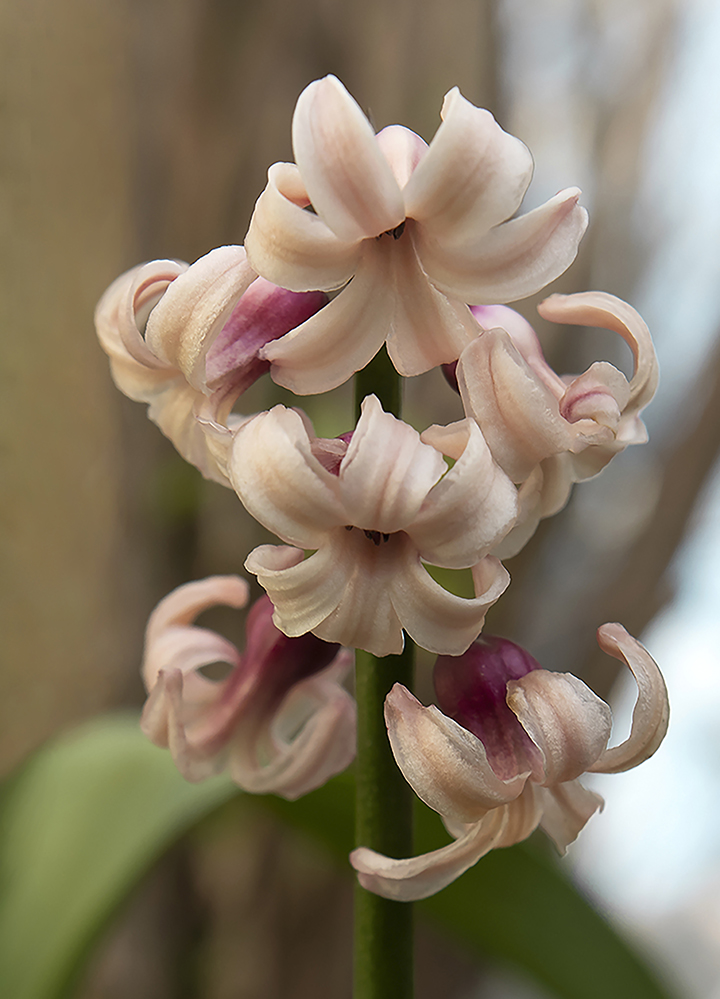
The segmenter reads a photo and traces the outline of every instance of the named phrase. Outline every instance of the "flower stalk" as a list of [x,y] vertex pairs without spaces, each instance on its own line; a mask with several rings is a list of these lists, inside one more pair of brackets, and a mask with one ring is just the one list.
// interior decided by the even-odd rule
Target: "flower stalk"
[[[357,649],[355,690],[358,718],[357,739],[355,841],[394,856],[406,856],[412,853],[413,836],[412,823],[413,793],[398,768],[391,751],[384,720],[384,701],[392,682],[403,676],[405,684],[412,685],[415,644],[407,636],[402,654],[379,657]],[[366,890],[358,884],[355,890],[354,961],[354,999],[413,999],[413,905],[383,898]],[[402,384],[385,351],[381,351],[355,378],[355,396],[357,413],[366,394],[376,393],[386,411],[400,417]]]

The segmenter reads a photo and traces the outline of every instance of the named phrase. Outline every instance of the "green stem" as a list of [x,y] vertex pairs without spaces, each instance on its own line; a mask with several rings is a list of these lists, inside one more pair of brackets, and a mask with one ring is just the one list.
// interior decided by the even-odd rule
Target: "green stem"
[[[390,856],[403,857],[413,855],[412,816],[413,794],[394,761],[385,728],[383,708],[386,695],[396,681],[411,688],[413,677],[414,645],[408,637],[402,654],[379,658],[361,650],[356,651],[356,696],[358,715],[358,740],[356,770],[356,843]],[[413,999],[413,908],[411,904],[386,900],[367,891],[357,885],[355,902],[355,978],[354,999]],[[401,408],[401,380],[383,349],[364,370],[356,375],[355,389],[357,410],[366,394],[376,393],[385,410],[399,417]]]

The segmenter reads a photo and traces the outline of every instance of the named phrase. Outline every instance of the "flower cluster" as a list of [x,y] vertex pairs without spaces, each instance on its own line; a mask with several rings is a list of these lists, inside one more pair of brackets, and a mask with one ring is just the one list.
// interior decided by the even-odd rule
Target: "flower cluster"
[[[640,686],[632,733],[626,743],[608,750],[609,707],[570,674],[547,672],[514,643],[480,636],[487,611],[510,584],[501,560],[521,550],[541,520],[563,508],[573,484],[596,474],[623,448],[646,439],[640,414],[657,387],[657,363],[647,328],[632,307],[604,292],[550,296],[538,309],[547,321],[610,328],[629,344],[635,361],[631,380],[607,362],[597,362],[579,376],[560,376],[547,364],[533,327],[506,304],[539,291],[571,265],[588,220],[574,187],[525,215],[516,215],[533,173],[529,150],[454,89],[444,98],[440,126],[430,144],[399,124],[376,132],[341,82],[331,76],[310,84],[297,100],[292,131],[295,162],[271,165],[243,246],[220,246],[191,264],[154,260],[124,274],[104,293],[96,312],[97,333],[120,391],[148,405],[148,415],[202,475],[234,490],[250,514],[284,543],[255,548],[244,565],[267,593],[248,610],[245,652],[193,621],[214,603],[244,609],[249,585],[238,577],[214,577],[180,587],[159,604],[148,624],[143,673],[148,695],[141,726],[154,743],[168,747],[183,776],[195,781],[224,770],[245,790],[298,797],[346,767],[355,753],[355,704],[343,684],[356,648],[381,656],[402,651],[407,636],[439,657],[434,670],[438,706],[423,707],[404,686],[387,684],[386,725],[397,764],[418,795],[441,814],[454,842],[424,857],[392,861],[362,846],[351,857],[364,886],[388,897],[413,900],[440,889],[490,849],[522,840],[540,824],[562,850],[601,803],[576,780],[582,772],[628,769],[655,752],[667,725],[667,697],[656,664],[619,624],[599,630],[601,648],[627,663]],[[281,406],[246,416],[233,410],[245,391],[263,374],[300,396],[330,391],[366,366],[383,349],[399,376],[416,376],[440,365],[462,401],[464,419],[418,432],[368,394],[355,424],[332,438],[318,437],[303,410]],[[475,593],[460,597],[437,582],[435,569],[469,571]],[[210,679],[205,668],[221,661],[230,671],[222,682]]]

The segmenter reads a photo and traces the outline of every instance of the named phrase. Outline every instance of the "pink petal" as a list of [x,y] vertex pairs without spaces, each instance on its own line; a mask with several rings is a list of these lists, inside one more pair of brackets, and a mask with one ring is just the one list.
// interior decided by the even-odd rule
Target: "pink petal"
[[382,254],[377,252],[377,243],[364,244],[356,275],[350,283],[337,297],[310,319],[283,337],[268,344],[261,352],[262,357],[272,362],[271,376],[275,382],[298,394],[314,394],[331,390],[344,382],[368,363],[381,347],[390,329],[394,305],[392,272],[388,273]]
[[544,779],[538,782],[546,786],[552,786],[575,778],[590,768],[598,759],[606,746],[612,726],[612,716],[609,706],[578,678],[570,674],[536,670],[517,680],[511,680],[507,687],[507,703],[544,757]]
[[438,850],[417,857],[399,860],[386,857],[365,847],[359,847],[350,854],[350,862],[358,872],[358,880],[365,889],[381,896],[400,901],[416,901],[436,893],[456,879],[496,845],[502,836],[507,817],[506,809],[495,809],[484,819],[472,825],[466,834],[454,842]]
[[598,642],[602,650],[615,658],[625,662],[632,672],[638,686],[638,697],[634,710],[629,738],[619,745],[605,750],[598,760],[588,769],[593,772],[612,773],[622,772],[635,767],[654,754],[666,734],[669,717],[669,705],[667,691],[661,672],[648,652],[618,622],[601,625],[597,632]]
[[553,841],[563,855],[568,845],[574,841],[591,816],[597,811],[602,809],[604,802],[600,796],[586,789],[577,781],[571,781],[548,788],[539,789],[543,795],[542,804],[542,817],[541,826],[543,830]]
[[268,170],[268,184],[256,204],[245,242],[249,260],[256,271],[277,285],[297,292],[316,289],[331,290],[342,286],[350,279],[356,267],[360,251],[358,240],[345,241],[338,238],[316,214],[304,208],[310,203],[295,164],[276,163]]
[[235,435],[229,469],[233,485],[245,507],[253,517],[284,540],[308,548],[317,548],[331,528],[348,523],[348,518],[338,494],[337,478],[327,471],[312,453],[311,442],[302,419],[296,412],[277,405],[269,412],[260,414],[245,424]]
[[399,187],[404,188],[418,164],[428,149],[427,143],[419,136],[406,127],[399,125],[390,125],[381,130],[375,137],[377,144],[390,167]]
[[580,193],[575,187],[562,192],[535,210],[497,226],[476,239],[470,237],[451,243],[436,238],[422,226],[418,227],[417,248],[420,261],[430,280],[439,290],[450,297],[472,304],[488,304],[513,301],[535,293],[564,272],[576,256],[579,242],[587,225],[587,212],[577,204]]
[[360,108],[340,82],[332,75],[310,84],[300,95],[294,113],[292,130],[295,159],[315,211],[339,238],[350,241],[375,236],[400,224],[405,217],[403,199],[393,174],[376,141],[374,132]]
[[476,597],[469,600],[449,593],[432,578],[417,558],[408,557],[391,584],[391,602],[405,630],[422,647],[437,654],[460,655],[466,650],[482,629],[487,611],[499,598],[509,584],[510,577],[502,565],[494,558],[487,556],[472,568]]
[[402,529],[412,522],[430,491],[447,469],[442,453],[421,442],[420,435],[411,426],[384,412],[376,396],[368,396],[362,403],[361,414],[347,451],[340,465],[339,480],[340,492],[349,523],[357,527],[391,534]]
[[205,380],[205,356],[232,313],[240,298],[257,276],[248,262],[244,248],[240,246],[225,246],[214,249],[199,259],[170,284],[165,294],[152,311],[147,323],[146,342],[151,351],[164,362],[182,371],[190,384],[200,391],[207,391]]
[[[421,557],[432,564],[454,568],[465,568],[476,564],[509,531],[517,515],[517,491],[510,480],[494,462],[479,427],[474,421],[468,420],[454,426],[463,431],[465,443],[453,466],[438,484],[433,487],[408,532],[420,551]],[[421,439],[442,451],[444,434],[455,429],[434,426],[424,432]]]
[[428,150],[410,179],[404,191],[407,215],[423,223],[431,239],[460,241],[475,240],[494,226],[509,218],[518,208],[532,176],[533,164],[530,152],[520,140],[503,131],[489,112],[475,107],[454,88],[445,97],[442,110],[443,120]]

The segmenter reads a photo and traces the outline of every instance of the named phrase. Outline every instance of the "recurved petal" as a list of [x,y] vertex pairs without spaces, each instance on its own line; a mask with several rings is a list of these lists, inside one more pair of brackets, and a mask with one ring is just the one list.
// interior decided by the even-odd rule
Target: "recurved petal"
[[338,496],[337,478],[325,469],[312,453],[310,438],[300,415],[282,406],[276,406],[271,411],[260,414],[242,426],[236,433],[231,453],[229,471],[234,488],[246,508],[256,520],[287,542],[306,548],[317,548],[331,528],[347,523],[347,515]]
[[257,276],[247,259],[243,246],[225,246],[217,248],[200,258],[173,281],[150,315],[146,329],[146,342],[153,354],[164,362],[182,371],[190,384],[199,391],[207,391],[205,379],[205,357],[215,338],[219,334],[243,294]]
[[478,239],[469,238],[453,242],[437,239],[422,226],[418,226],[417,249],[422,266],[435,286],[448,296],[473,305],[510,302],[534,294],[565,271],[577,254],[578,245],[587,225],[587,212],[577,204],[580,193],[576,187],[560,193],[537,209],[495,227]]
[[518,139],[503,131],[490,112],[475,107],[454,87],[445,97],[441,114],[443,120],[427,151],[409,180],[404,192],[407,215],[423,223],[432,238],[460,241],[474,239],[513,214],[520,204],[533,172],[532,156],[526,146]]
[[477,822],[487,812],[518,797],[526,783],[529,774],[519,774],[507,782],[497,777],[489,764],[484,746],[478,738],[434,706],[424,707],[403,685],[395,683],[385,701],[385,719],[393,755],[405,778],[419,797],[452,824]]
[[300,95],[294,112],[292,131],[295,159],[312,204],[318,214],[339,238],[350,241],[376,236],[397,226],[405,217],[402,195],[388,163],[378,146],[373,129],[357,104],[337,78],[329,76],[310,84]]
[[305,210],[309,203],[297,166],[289,163],[276,163],[268,170],[268,184],[256,204],[245,242],[249,260],[257,272],[277,285],[294,291],[331,290],[342,286],[350,279],[358,263],[360,249],[358,240],[343,240],[337,237],[314,212]]
[[358,880],[365,889],[383,897],[400,901],[413,901],[428,897],[444,888],[477,862],[483,856],[497,845],[507,821],[507,813],[503,807],[492,811],[482,820],[472,825],[465,835],[441,849],[416,857],[404,859],[389,858],[365,847],[358,848],[350,854],[350,862],[358,872]]
[[536,789],[542,796],[542,815],[541,828],[554,842],[561,854],[565,853],[568,845],[574,841],[591,816],[597,811],[603,809],[604,801],[600,796],[582,786],[579,781],[573,780],[553,787]]
[[[517,489],[494,461],[478,426],[473,420],[466,420],[455,426],[465,437],[465,445],[454,465],[432,489],[408,531],[424,559],[432,564],[455,568],[465,568],[474,565],[510,530],[518,511]],[[450,428],[432,426],[422,434],[422,440],[443,451],[443,436]]]
[[200,613],[218,604],[241,608],[247,603],[249,592],[247,583],[239,576],[211,576],[203,580],[190,582],[177,588],[161,600],[150,616],[146,631],[146,645],[152,644],[166,628],[191,624]]
[[602,650],[615,658],[625,662],[632,672],[638,686],[638,697],[634,710],[629,738],[619,745],[605,750],[597,761],[587,769],[593,772],[612,773],[622,772],[635,767],[654,754],[666,734],[669,718],[669,704],[666,686],[659,668],[647,651],[619,623],[607,623],[598,628],[598,642]]
[[271,376],[275,382],[298,394],[315,394],[331,390],[344,382],[368,363],[381,347],[391,328],[395,298],[392,278],[374,242],[363,245],[355,277],[327,306],[294,330],[264,347],[260,355],[271,362]]
[[575,778],[590,768],[598,759],[606,746],[612,726],[612,716],[609,706],[574,675],[535,669],[518,680],[510,680],[507,686],[507,703],[543,756],[544,772],[543,786],[552,786]]
[[509,584],[510,576],[497,559],[487,556],[472,568],[476,597],[469,599],[457,596],[447,591],[433,579],[416,556],[407,558],[391,582],[391,601],[404,628],[419,645],[431,652],[456,656],[466,651],[482,629],[487,611],[499,598]]
[[648,328],[637,312],[628,304],[612,295],[600,292],[588,292],[571,295],[552,295],[538,306],[538,313],[549,321],[606,328],[618,333],[628,344],[633,354],[635,370],[630,385],[630,398],[624,411],[634,414],[639,412],[652,399],[658,384],[658,368],[656,355]]
[[363,399],[360,417],[339,470],[340,492],[349,523],[359,528],[388,533],[393,533],[406,527],[413,521],[431,490],[447,469],[443,456],[438,450],[422,442],[416,430],[383,410],[375,395]]

